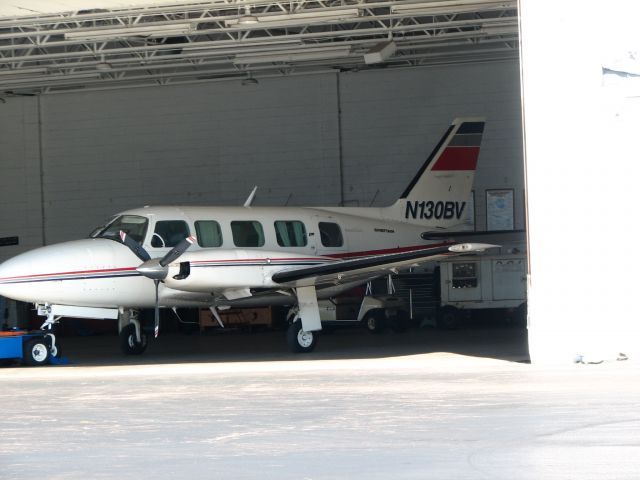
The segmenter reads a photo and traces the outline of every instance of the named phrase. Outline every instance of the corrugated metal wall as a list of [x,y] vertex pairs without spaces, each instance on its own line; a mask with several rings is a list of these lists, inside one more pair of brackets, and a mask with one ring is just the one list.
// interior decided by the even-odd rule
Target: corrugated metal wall
[[[35,97],[8,98],[0,107],[0,237],[20,235],[19,247],[0,247],[0,260],[45,242],[52,243],[85,236],[114,212],[146,204],[241,204],[256,183],[260,187],[255,205],[382,205],[391,202],[404,189],[455,115],[485,115],[488,121],[476,184],[477,228],[484,228],[484,189],[510,187],[516,190],[516,228],[523,227],[520,98],[517,62],[350,73],[340,73],[261,80],[258,86],[243,86],[236,82],[64,94]],[[44,210],[44,233],[40,213]]]

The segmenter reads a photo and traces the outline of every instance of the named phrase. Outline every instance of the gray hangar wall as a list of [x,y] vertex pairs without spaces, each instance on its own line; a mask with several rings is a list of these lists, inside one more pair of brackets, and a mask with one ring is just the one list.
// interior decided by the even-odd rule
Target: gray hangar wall
[[261,80],[258,86],[242,86],[238,81],[8,98],[0,106],[0,237],[19,236],[20,245],[0,247],[0,260],[38,246],[87,236],[90,231],[118,211],[149,204],[241,204],[255,184],[259,186],[255,205],[364,206],[389,204],[401,193],[455,116],[486,116],[487,123],[475,186],[476,229],[481,230],[486,226],[484,199],[486,189],[513,188],[515,195],[515,228],[523,228],[523,181],[519,71],[517,61],[350,73],[332,73]]

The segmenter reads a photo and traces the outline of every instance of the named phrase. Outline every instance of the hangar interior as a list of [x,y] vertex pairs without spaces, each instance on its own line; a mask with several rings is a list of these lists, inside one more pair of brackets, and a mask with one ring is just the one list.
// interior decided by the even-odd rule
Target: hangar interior
[[255,184],[259,187],[254,205],[341,206],[383,206],[392,203],[411,180],[452,119],[461,116],[485,116],[487,121],[473,192],[473,216],[468,229],[488,230],[486,195],[493,190],[511,191],[513,218],[509,229],[525,229],[523,155],[516,1],[459,1],[431,2],[176,2],[101,2],[101,9],[78,9],[79,2],[61,2],[68,8],[36,6],[39,13],[25,14],[8,5],[0,12],[0,154],[3,163],[0,184],[0,238],[18,238],[18,244],[0,247],[0,261],[39,246],[86,237],[91,230],[119,211],[144,205],[241,205]]
[[2,237],[19,236],[20,246],[2,248],[3,258],[36,246],[83,237],[116,212],[144,205],[167,204],[241,205],[255,184],[259,187],[255,205],[350,206],[388,205],[397,199],[454,117],[482,113],[488,118],[475,185],[475,223],[478,230],[486,229],[485,191],[507,187],[515,190],[515,228],[523,228],[523,181],[518,69],[516,61],[351,73],[341,73],[262,79],[259,85],[243,86],[237,81],[181,86],[166,86],[9,98],[1,106],[3,171],[2,182],[2,217],[16,220],[2,223]]

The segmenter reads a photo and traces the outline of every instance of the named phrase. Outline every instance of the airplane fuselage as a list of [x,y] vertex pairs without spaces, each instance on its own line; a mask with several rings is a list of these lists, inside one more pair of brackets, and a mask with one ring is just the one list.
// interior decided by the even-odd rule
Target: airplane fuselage
[[[56,315],[83,315],[87,318],[114,318],[114,309],[122,320],[137,308],[189,306],[266,305],[277,303],[297,306],[305,332],[321,329],[316,301],[386,274],[453,254],[483,250],[487,246],[459,245],[424,239],[422,233],[462,228],[464,224],[484,127],[482,118],[459,118],[454,120],[404,191],[393,204],[382,208],[338,207],[317,208],[287,207],[145,207],[122,212],[91,234],[90,238],[43,247],[17,256],[0,265],[0,295],[42,305],[49,325],[56,321]],[[132,321],[136,326],[136,341],[142,342],[139,323]],[[156,333],[159,322],[156,308]]]
[[[420,235],[428,228],[384,219],[369,218],[339,213],[339,209],[279,207],[146,207],[123,212],[115,217],[115,222],[102,231],[97,230],[97,237],[58,244],[34,250],[16,257],[21,261],[8,260],[0,266],[0,289],[3,295],[28,302],[99,307],[128,307],[151,308],[155,302],[154,284],[136,270],[141,262],[126,246],[116,240],[112,230],[133,224],[137,239],[152,257],[163,257],[177,241],[194,234],[198,242],[177,261],[169,266],[169,274],[159,289],[161,306],[206,306],[236,302],[243,298],[250,298],[253,289],[271,289],[279,287],[270,279],[273,273],[289,268],[333,262],[337,260],[406,251],[431,245],[437,242],[423,240]],[[189,275],[183,279],[176,279],[186,261],[190,266]],[[340,289],[335,285],[328,293],[334,294]],[[248,302],[261,303],[260,296]]]

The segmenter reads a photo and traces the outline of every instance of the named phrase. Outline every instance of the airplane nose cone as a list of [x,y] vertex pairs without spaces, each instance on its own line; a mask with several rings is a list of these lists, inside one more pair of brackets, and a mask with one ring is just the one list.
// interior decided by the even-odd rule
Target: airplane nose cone
[[23,282],[22,275],[30,270],[31,257],[28,253],[18,255],[0,264],[0,296],[11,298],[17,300],[22,300],[22,296],[18,294],[20,289],[19,285]]
[[56,301],[52,293],[70,289],[64,287],[69,286],[64,280],[75,279],[102,269],[114,268],[117,255],[123,252],[128,256],[132,256],[125,247],[111,240],[101,239],[86,239],[62,243],[39,248],[16,256],[0,264],[0,295],[17,300],[34,303],[41,302],[47,302],[52,303]]
[[5,285],[2,280],[3,278],[8,277],[8,270],[5,265],[6,262],[2,263],[0,263],[0,296],[8,297],[7,293]]

